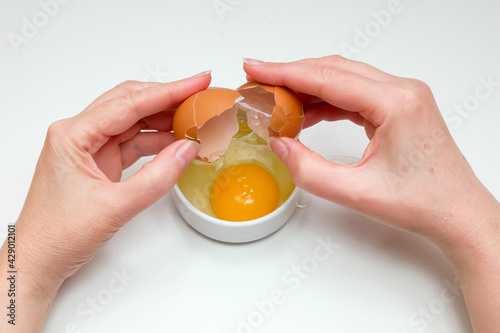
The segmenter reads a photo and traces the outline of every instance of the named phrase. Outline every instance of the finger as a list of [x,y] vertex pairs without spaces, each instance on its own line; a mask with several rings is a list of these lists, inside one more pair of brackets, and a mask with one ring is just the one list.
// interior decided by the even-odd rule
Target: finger
[[99,169],[104,173],[108,179],[114,182],[119,181],[122,175],[123,165],[123,156],[120,148],[122,143],[130,140],[140,133],[141,130],[147,126],[143,122],[139,121],[126,131],[120,135],[109,138],[107,142],[101,146],[99,150],[95,153],[93,155],[94,160]]
[[369,140],[372,140],[373,136],[375,135],[376,127],[371,123],[365,119],[362,125],[364,126],[365,130],[365,132]]
[[304,107],[305,107],[316,104],[322,103],[326,102],[324,100],[316,96],[311,95],[299,92],[295,92]]
[[113,99],[138,90],[145,89],[152,86],[160,84],[161,83],[152,82],[128,81],[126,81],[121,83],[112,89],[106,92],[100,96],[89,105],[84,111],[85,112],[108,100]]
[[145,156],[149,156],[157,154],[166,147],[176,140],[173,134],[168,132],[143,132],[138,134],[131,139],[121,144],[120,147],[122,164],[123,170],[129,167],[133,164],[140,158]]
[[180,140],[173,143],[164,149],[151,161],[145,164],[139,171],[122,182],[113,184],[116,186],[113,190],[114,195],[122,194],[123,206],[122,214],[127,218],[134,216],[157,201],[171,189],[193,159],[197,155],[199,146],[196,142],[187,140]]
[[116,182],[120,180],[123,170],[135,163],[139,158],[156,154],[175,140],[173,134],[168,132],[140,132],[141,128],[145,126],[139,122],[121,135],[110,138],[93,156],[95,162],[99,168],[109,180]]
[[148,129],[148,125],[146,124],[141,120],[140,120],[131,127],[124,132],[114,137],[115,142],[117,142],[117,144],[120,144],[127,141],[131,139],[141,132],[141,130],[143,130]]
[[388,87],[382,82],[352,72],[326,65],[314,65],[306,63],[296,62],[294,63],[266,63],[259,65],[251,65],[245,64],[245,70],[253,77],[259,81],[268,84],[286,86],[294,90],[321,98],[329,103],[347,111],[356,111],[360,113],[378,127],[383,123],[388,106],[382,97],[386,95]]
[[315,58],[311,58],[298,61],[297,62],[320,66],[324,65],[328,65],[339,69],[343,69],[375,80],[382,81],[393,81],[396,77],[380,70],[377,68],[365,63],[353,60],[348,59],[338,55],[330,55],[325,57]]
[[119,147],[119,137],[112,137],[94,154],[92,156],[98,168],[107,179],[113,182],[117,182],[120,181],[122,174],[122,170],[121,155]]
[[[365,63],[347,59],[338,55],[332,55],[318,58],[310,58],[297,61],[293,63],[310,64],[320,66],[325,65],[334,66],[340,69],[344,69],[375,80],[384,81],[393,81],[399,78],[382,71],[377,68]],[[303,103],[303,105],[314,104],[322,101],[319,97],[313,96],[297,92],[299,98]],[[257,80],[247,73],[247,81]]]
[[314,125],[319,122],[324,121],[322,120],[328,121],[349,120],[354,123],[361,126],[364,124],[364,119],[359,113],[355,112],[347,111],[331,105],[327,103],[323,103],[317,104],[307,107],[304,111],[305,117],[304,129]]
[[[341,69],[354,73],[379,81],[392,81],[399,78],[382,71],[377,68],[365,63],[345,58],[339,55],[330,55],[325,57],[304,59],[288,63],[291,64],[306,64],[316,66],[328,66],[336,68],[340,70]],[[253,66],[263,64],[269,64],[258,60],[248,59],[244,58],[244,68],[247,73],[247,77],[255,79],[250,72],[246,71],[247,67],[246,65]]]
[[323,157],[309,149],[296,140],[289,138],[281,138],[271,141],[270,146],[274,153],[281,159],[288,169],[296,185],[301,188],[313,194],[329,200],[349,207],[349,198],[345,196],[348,194],[355,199],[358,190],[361,185],[357,178],[350,174],[354,165],[339,165],[324,159]]
[[138,120],[159,112],[167,110],[172,106],[181,102],[197,92],[207,88],[210,82],[210,75],[206,74],[175,82],[156,85],[110,100],[104,102],[92,109],[75,117],[75,127],[71,132],[77,136],[74,140],[82,145],[81,149],[87,150],[92,154],[96,151],[106,142],[108,137],[120,134],[135,124]]
[[172,129],[173,117],[173,112],[169,111],[163,111],[144,118],[142,120],[148,127],[149,128],[160,131],[171,131]]
[[99,130],[108,136],[116,135],[122,132],[139,120],[143,118],[168,109],[174,105],[180,103],[188,97],[201,90],[207,88],[210,81],[210,74],[182,80],[176,82],[154,85],[147,88],[134,91],[133,92],[102,103],[99,107],[89,111],[87,115],[89,120],[99,124]]
[[[307,105],[320,103],[324,102],[322,99],[315,96],[310,95],[299,92],[295,92],[297,96],[301,102],[303,106],[307,106]],[[256,81],[254,78],[248,75],[246,75],[247,82]]]

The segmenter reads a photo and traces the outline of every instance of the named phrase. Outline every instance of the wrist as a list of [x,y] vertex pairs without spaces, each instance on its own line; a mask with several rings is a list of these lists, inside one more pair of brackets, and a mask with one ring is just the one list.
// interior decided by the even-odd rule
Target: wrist
[[479,265],[482,261],[487,260],[493,255],[497,254],[500,249],[500,204],[489,191],[480,184],[481,189],[470,194],[472,197],[457,203],[456,206],[450,209],[451,213],[447,217],[447,225],[442,227],[443,232],[435,238],[435,242],[454,264],[465,267]]
[[[30,271],[30,267],[25,266],[23,261],[18,260],[22,255],[21,251],[16,245],[15,250],[15,257],[9,257],[7,240],[0,249],[0,306],[7,309],[7,316],[4,316],[0,322],[0,332],[41,332],[45,319],[58,289],[52,284],[43,283],[42,279],[38,279],[34,278]],[[14,259],[14,261],[8,261]]]
[[34,248],[33,244],[29,244],[27,240],[23,238],[23,234],[19,232],[18,243],[16,247],[17,271],[23,283],[23,293],[26,298],[39,301],[52,300],[55,296],[59,288],[63,281],[55,277],[55,274],[49,270],[50,266],[45,261],[43,255],[44,250],[38,247]]
[[434,186],[433,190],[426,193],[424,205],[420,205],[423,216],[419,219],[424,230],[421,230],[421,235],[425,236],[435,243],[448,257],[453,262],[466,263],[469,256],[482,256],[495,250],[500,242],[500,204],[497,200],[480,181],[464,159],[461,163],[452,164],[441,173],[437,174],[433,182],[441,185],[438,187]]
[[463,235],[459,241],[452,244],[443,242],[440,247],[451,262],[457,274],[476,275],[483,274],[488,271],[498,271],[500,277],[500,261],[497,259],[500,258],[500,204],[495,207],[491,207],[489,210],[481,212],[481,216],[477,216],[469,221],[471,225],[467,233]]

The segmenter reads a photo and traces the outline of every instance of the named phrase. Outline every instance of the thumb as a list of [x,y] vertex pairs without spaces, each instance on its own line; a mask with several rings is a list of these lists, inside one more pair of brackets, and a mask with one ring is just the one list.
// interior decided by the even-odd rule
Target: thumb
[[353,172],[353,166],[347,165],[339,165],[325,159],[320,155],[312,151],[301,143],[293,139],[284,137],[271,141],[270,146],[274,153],[281,159],[288,169],[296,185],[306,191],[310,193],[345,206],[352,206],[352,201],[355,200],[354,192],[362,185],[354,181]]
[[143,165],[141,169],[124,181],[115,185],[122,186],[117,192],[123,193],[124,197],[122,201],[126,207],[122,207],[132,215],[135,215],[150,206],[171,190],[179,178],[197,154],[199,149],[199,143],[188,140],[180,140],[171,144],[165,148],[151,161]]

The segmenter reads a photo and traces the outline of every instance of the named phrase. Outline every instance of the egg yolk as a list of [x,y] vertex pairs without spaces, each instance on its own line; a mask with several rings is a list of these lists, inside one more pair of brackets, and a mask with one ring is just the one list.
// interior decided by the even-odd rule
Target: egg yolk
[[212,207],[217,217],[223,220],[232,221],[245,221],[259,218],[273,211],[277,207],[279,199],[279,190],[277,182],[269,172],[260,166],[252,164],[239,164],[227,168],[220,173],[214,182],[211,189],[211,199]]

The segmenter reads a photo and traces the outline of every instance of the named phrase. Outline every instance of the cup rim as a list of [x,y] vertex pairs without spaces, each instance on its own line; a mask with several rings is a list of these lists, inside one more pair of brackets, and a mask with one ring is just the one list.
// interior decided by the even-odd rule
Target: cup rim
[[206,221],[214,224],[219,226],[233,228],[243,228],[251,226],[260,224],[268,221],[281,214],[283,210],[287,209],[288,204],[294,197],[300,193],[301,189],[295,185],[294,189],[286,200],[276,209],[270,213],[259,218],[251,220],[245,221],[228,221],[216,218],[209,215],[203,212],[194,206],[184,195],[180,189],[177,183],[173,186],[173,190],[178,199],[185,205],[190,212],[196,215],[200,218]]

